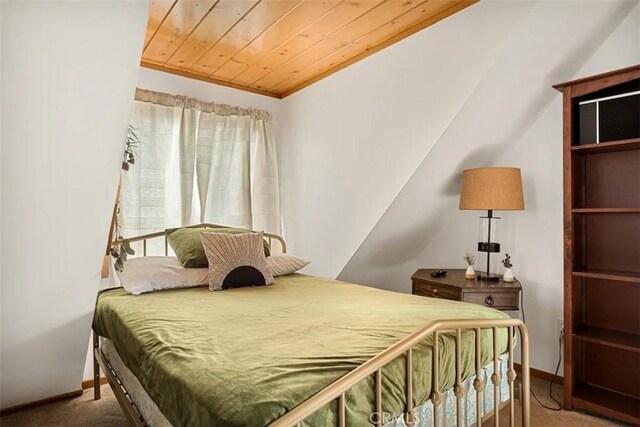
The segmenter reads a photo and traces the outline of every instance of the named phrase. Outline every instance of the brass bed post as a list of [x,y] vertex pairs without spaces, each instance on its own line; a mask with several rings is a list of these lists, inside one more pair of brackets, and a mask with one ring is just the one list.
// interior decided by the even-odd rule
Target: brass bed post
[[440,417],[439,410],[439,405],[441,404],[442,400],[441,394],[439,390],[439,334],[437,330],[433,334],[433,345],[432,360],[433,364],[432,379],[432,390],[431,399],[433,407],[433,411],[434,427],[439,427],[440,423],[439,422]]
[[99,349],[99,335],[94,331],[92,332],[93,340],[93,346],[92,350],[93,358],[93,376],[94,396],[94,400],[98,400],[101,398],[100,381],[100,365],[96,353]]
[[[497,327],[492,327],[493,335],[493,359],[494,371],[491,377],[492,382],[494,386],[494,408],[499,408],[500,400],[499,396],[500,392],[500,372],[499,368],[500,364],[499,360],[498,343],[498,336],[497,338],[498,331]],[[499,427],[499,410],[495,410],[494,419],[494,426]]]
[[515,427],[515,408],[514,383],[516,376],[513,364],[514,364],[513,357],[513,337],[514,331],[513,327],[508,327],[508,367],[507,376],[509,387],[510,398],[509,403],[509,427]]
[[405,422],[408,427],[413,427],[415,423],[416,419],[415,414],[413,410],[413,357],[412,348],[408,348],[406,355],[406,401],[407,399],[406,408],[406,418]]
[[346,427],[346,400],[345,393],[343,393],[339,396],[338,401],[338,426],[341,427]]
[[375,409],[377,415],[375,423],[377,427],[382,427],[383,423],[383,418],[382,409],[383,411],[382,402],[382,369],[377,369],[375,375]]
[[475,367],[476,377],[473,383],[474,388],[476,392],[476,427],[482,427],[483,407],[483,395],[485,387],[485,382],[482,376],[483,373],[481,355],[481,338],[482,330],[479,328],[475,328]]
[[530,376],[529,353],[529,338],[527,329],[523,322],[518,325],[520,333],[522,380],[522,388],[521,392],[522,400],[522,426],[528,427],[530,424]]
[[465,391],[462,381],[462,347],[461,328],[456,329],[455,346],[455,377],[454,394],[456,398],[456,411],[457,427],[463,427],[464,422],[463,415],[463,402]]

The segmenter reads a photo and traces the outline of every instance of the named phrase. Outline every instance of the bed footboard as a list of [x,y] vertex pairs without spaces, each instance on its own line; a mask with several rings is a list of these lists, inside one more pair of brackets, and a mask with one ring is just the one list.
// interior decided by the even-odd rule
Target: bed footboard
[[[475,363],[476,379],[473,384],[476,393],[477,407],[481,408],[484,391],[487,385],[481,378],[481,359],[482,329],[491,329],[493,339],[493,358],[494,372],[490,378],[494,391],[494,425],[499,426],[499,386],[500,382],[498,338],[498,329],[506,328],[508,332],[508,341],[507,345],[508,361],[507,376],[510,394],[509,399],[509,426],[515,426],[515,383],[517,375],[514,366],[514,331],[518,328],[520,336],[522,376],[521,405],[521,426],[530,427],[530,406],[529,343],[527,329],[523,322],[518,319],[503,319],[499,320],[444,320],[434,322],[408,336],[369,360],[291,410],[272,423],[270,427],[285,427],[300,426],[305,419],[330,402],[337,400],[338,406],[337,422],[339,427],[346,426],[346,392],[360,381],[372,375],[375,375],[375,410],[373,420],[376,427],[382,427],[383,423],[382,368],[401,355],[406,356],[406,396],[405,421],[408,426],[414,426],[416,419],[413,409],[413,362],[412,348],[430,336],[433,336],[433,355],[439,355],[438,335],[445,332],[455,332],[455,378],[454,393],[456,397],[456,408],[457,426],[462,427],[465,422],[463,418],[463,400],[465,392],[462,379],[462,330],[469,330],[475,333]],[[433,388],[431,394],[431,401],[434,407],[433,414],[433,426],[437,427],[441,426],[439,406],[442,402],[442,392],[439,388],[439,357],[433,357]],[[478,427],[482,426],[482,412],[478,409],[476,423]]]

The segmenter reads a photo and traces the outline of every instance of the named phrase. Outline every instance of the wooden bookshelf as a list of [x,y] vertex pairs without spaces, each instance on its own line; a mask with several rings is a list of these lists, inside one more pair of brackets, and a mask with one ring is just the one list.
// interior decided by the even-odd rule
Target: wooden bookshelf
[[554,86],[563,93],[564,231],[564,328],[564,406],[566,410],[581,409],[635,425],[640,425],[640,112],[640,96],[631,95],[640,89],[640,65]]

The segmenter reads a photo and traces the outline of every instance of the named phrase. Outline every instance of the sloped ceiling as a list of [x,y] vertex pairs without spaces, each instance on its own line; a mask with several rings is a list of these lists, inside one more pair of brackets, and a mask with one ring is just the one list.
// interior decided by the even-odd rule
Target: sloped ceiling
[[474,4],[476,0],[185,0],[152,0],[142,60],[143,66],[279,98],[286,96],[465,8]]
[[[425,260],[435,263],[444,261],[441,248],[460,255],[474,246],[477,235],[477,213],[461,212],[457,210],[461,171],[470,167],[497,166],[557,96],[551,85],[570,76],[574,76],[635,5],[631,2],[600,3],[586,7],[577,2],[559,2],[550,6],[547,2],[537,3],[508,37],[508,43],[451,119],[446,129],[438,139],[338,276],[342,279],[374,284],[403,291],[410,291],[410,281],[396,279],[424,264]],[[580,31],[567,31],[567,24],[577,13],[581,14]],[[557,191],[560,197],[562,181],[558,181]],[[549,20],[549,6],[554,18]],[[515,216],[515,212],[502,215]]]
[[481,2],[476,5],[357,64],[285,99],[278,152],[285,231],[292,250],[314,261],[305,271],[328,277],[336,277],[378,221],[473,91],[486,74],[509,40],[507,36],[531,10],[531,2]]

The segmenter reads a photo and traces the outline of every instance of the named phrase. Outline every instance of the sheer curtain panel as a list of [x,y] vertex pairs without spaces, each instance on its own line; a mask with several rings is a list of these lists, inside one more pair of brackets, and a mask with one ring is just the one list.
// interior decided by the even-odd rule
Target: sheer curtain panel
[[[281,233],[279,188],[275,142],[271,115],[265,111],[226,106],[194,99],[138,89],[132,110],[131,124],[142,143],[134,149],[137,161],[124,176],[119,218],[122,234],[126,237],[202,222],[207,222],[276,233]],[[164,248],[154,248],[151,254]]]

